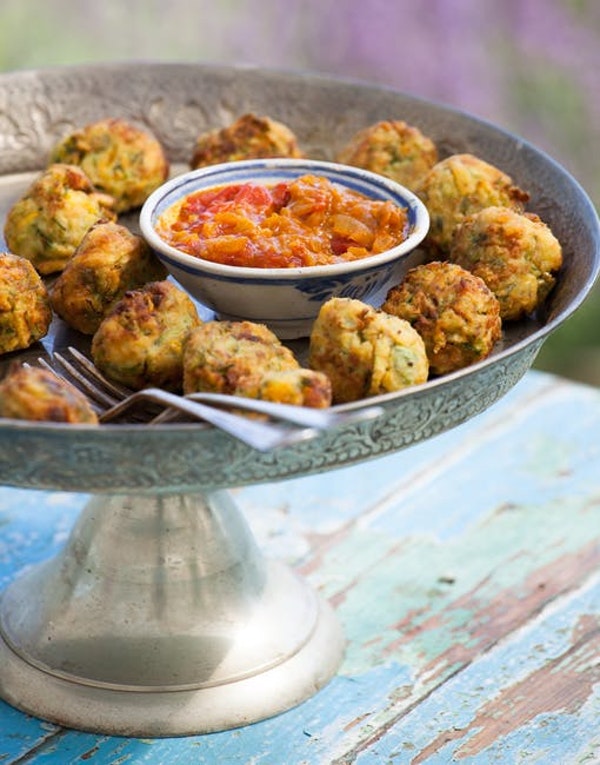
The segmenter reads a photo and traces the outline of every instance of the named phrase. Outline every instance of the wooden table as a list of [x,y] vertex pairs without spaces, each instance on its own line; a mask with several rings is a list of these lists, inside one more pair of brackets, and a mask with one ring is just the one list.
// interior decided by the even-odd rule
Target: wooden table
[[[292,563],[335,607],[348,639],[346,658],[334,680],[310,700],[281,716],[240,729],[202,736],[149,740],[114,738],[66,730],[30,717],[0,702],[0,763],[96,763],[287,765],[505,763],[562,765],[600,763],[600,391],[532,371],[500,403],[462,426],[395,455],[323,475],[234,491],[265,553]],[[23,568],[58,551],[86,498],[78,495],[0,488],[0,584],[2,588]]]

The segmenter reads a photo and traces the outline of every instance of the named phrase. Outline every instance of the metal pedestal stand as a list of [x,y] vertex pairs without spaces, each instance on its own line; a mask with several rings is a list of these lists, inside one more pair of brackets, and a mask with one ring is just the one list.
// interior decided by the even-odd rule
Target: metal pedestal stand
[[263,559],[243,518],[226,491],[208,493],[137,496],[97,495],[88,502],[61,554],[22,575],[5,592],[0,603],[0,692],[9,703],[31,714],[65,726],[93,732],[129,736],[175,736],[217,731],[251,723],[284,711],[311,696],[331,678],[342,660],[343,638],[330,608],[286,566]]

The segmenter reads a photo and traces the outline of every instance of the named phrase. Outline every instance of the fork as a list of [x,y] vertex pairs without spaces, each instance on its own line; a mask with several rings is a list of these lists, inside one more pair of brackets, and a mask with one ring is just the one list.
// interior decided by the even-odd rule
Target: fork
[[[182,396],[157,388],[148,388],[138,391],[132,391],[105,378],[91,360],[73,346],[68,347],[69,358],[58,352],[52,352],[52,360],[39,358],[38,363],[59,377],[75,385],[88,397],[99,413],[99,422],[106,423],[133,411],[139,403],[156,404],[163,410],[152,416],[148,424],[157,424],[172,419],[173,413],[182,413],[211,424],[259,451],[267,451],[315,438],[323,431],[343,425],[371,420],[379,416],[384,409],[376,405],[343,412],[284,404],[231,395],[203,392]],[[227,410],[231,408],[267,416],[268,420],[251,419]]]

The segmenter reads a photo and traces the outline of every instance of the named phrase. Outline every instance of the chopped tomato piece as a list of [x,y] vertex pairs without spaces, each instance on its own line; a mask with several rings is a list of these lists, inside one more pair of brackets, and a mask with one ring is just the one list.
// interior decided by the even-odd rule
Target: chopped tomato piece
[[403,241],[407,234],[407,210],[388,201],[373,200],[314,175],[306,175],[289,182],[282,182],[269,187],[258,184],[233,184],[192,194],[182,200],[162,216],[157,227],[159,234],[174,247],[201,258],[232,265],[266,268],[304,267],[357,259],[381,252]]

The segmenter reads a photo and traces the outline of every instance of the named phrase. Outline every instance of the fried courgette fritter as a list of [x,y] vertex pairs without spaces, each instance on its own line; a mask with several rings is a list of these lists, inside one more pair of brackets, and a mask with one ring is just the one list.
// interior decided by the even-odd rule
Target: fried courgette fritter
[[296,136],[288,126],[267,116],[259,116],[248,113],[241,116],[229,125],[203,133],[197,137],[190,163],[192,169],[224,162],[260,158],[279,157],[298,158],[303,156]]
[[51,274],[62,270],[79,245],[89,228],[100,221],[115,221],[116,217],[113,197],[97,191],[84,171],[75,165],[63,164],[52,164],[34,181],[22,197],[12,206],[7,215],[4,230],[6,242],[10,251],[31,261],[38,272],[43,275]]
[[471,154],[466,153],[452,155],[436,163],[433,167],[422,179],[415,190],[428,209],[430,220],[430,228],[424,243],[435,256],[445,258],[451,246],[454,233],[465,217],[489,206],[502,206],[521,211],[529,197],[527,192],[514,185],[510,177],[496,167]]
[[425,346],[423,340],[407,321],[378,310],[358,300],[347,298],[332,298],[323,304],[311,332],[309,344],[309,367],[322,372],[331,380],[334,403],[350,402],[376,395],[400,390],[406,387],[426,382],[429,368]]
[[549,226],[534,213],[522,213],[501,207],[489,207],[466,218],[455,235],[448,258],[481,277],[498,299],[503,320],[517,320],[533,313],[545,300],[555,284],[557,274],[562,264],[562,247]]
[[105,376],[134,390],[139,390],[148,387],[159,387],[177,392],[181,390],[183,378],[183,351],[188,335],[200,322],[196,306],[187,293],[168,280],[149,283],[138,289],[127,291],[102,321],[92,339],[91,353],[94,363]]
[[357,132],[343,148],[337,153],[336,158],[338,162],[363,168],[390,178],[409,188],[414,188],[438,160],[438,152],[435,143],[417,128],[401,120],[385,120],[366,127]]
[[400,284],[390,289],[382,306],[382,310],[408,321],[424,340],[431,373],[441,375],[466,367],[489,356],[502,334],[499,302],[483,280],[456,264],[447,262],[432,261],[415,267],[409,270]]
[[324,373],[309,369],[300,368],[280,371],[271,371],[244,378],[241,384],[236,387],[234,394],[262,400],[291,405],[315,408],[328,408],[332,402],[332,390],[331,381]]
[[268,374],[297,370],[301,367],[291,350],[282,344],[275,334],[264,325],[248,321],[210,321],[199,325],[190,333],[184,352],[184,393],[207,392],[241,395],[246,395],[246,388],[252,391],[258,390],[259,384],[258,380]]
[[98,424],[98,417],[84,394],[46,369],[22,365],[15,363],[9,369],[6,375],[0,382],[0,417],[13,419],[73,423]]
[[153,191],[165,181],[169,172],[169,163],[162,145],[149,130],[140,128],[123,119],[117,118],[108,118],[91,123],[68,133],[51,149],[49,160],[52,164],[58,162],[80,166],[97,189],[111,195],[115,200],[115,210],[120,213],[139,207]]
[[0,253],[0,355],[27,348],[47,334],[52,320],[52,310],[46,286],[29,260],[10,253]]
[[146,283],[166,279],[167,270],[142,238],[120,224],[111,222],[97,224],[88,231],[50,290],[50,295],[53,309],[71,327],[85,334],[93,335],[106,315],[126,291],[140,287]]

